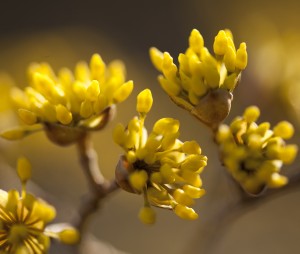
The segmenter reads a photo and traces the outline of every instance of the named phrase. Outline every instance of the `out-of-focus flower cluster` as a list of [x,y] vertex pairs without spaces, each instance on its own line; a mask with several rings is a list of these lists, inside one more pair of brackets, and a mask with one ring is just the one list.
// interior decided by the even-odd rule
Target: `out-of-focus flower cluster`
[[11,190],[8,192],[0,190],[0,253],[17,254],[42,254],[46,253],[50,245],[50,237],[57,239],[66,244],[75,244],[79,239],[79,233],[73,227],[63,228],[56,232],[49,230],[48,225],[56,216],[55,208],[44,201],[35,197],[35,196],[26,192],[26,182],[31,178],[31,166],[27,158],[21,157],[18,161],[17,171],[22,184],[22,192],[20,193],[16,190]]
[[58,138],[58,142],[64,142],[60,136],[67,136],[66,133],[70,136],[71,131],[75,137],[70,137],[70,141],[65,139],[65,143],[70,142],[85,131],[98,130],[104,127],[112,114],[112,106],[125,100],[131,94],[133,87],[133,81],[125,82],[125,68],[122,62],[118,61],[113,61],[107,67],[99,54],[94,54],[91,59],[89,65],[85,62],[79,62],[75,68],[74,74],[68,69],[63,67],[56,76],[50,66],[46,63],[35,63],[30,65],[28,70],[29,86],[23,90],[16,88],[13,91],[12,96],[18,108],[18,113],[20,118],[25,124],[33,127],[25,127],[21,130],[15,130],[4,134],[3,136],[9,139],[17,139],[26,135],[32,130],[37,123],[43,124],[52,139]]
[[149,136],[144,126],[144,122],[146,115],[150,110],[153,102],[151,91],[147,89],[139,94],[137,98],[137,110],[140,117],[134,117],[125,128],[121,123],[115,127],[113,134],[114,141],[124,149],[125,153],[121,158],[116,170],[116,178],[119,185],[125,190],[139,194],[143,193],[144,199],[144,206],[140,211],[139,216],[142,221],[147,224],[151,224],[155,222],[155,213],[150,205],[173,210],[180,217],[184,219],[195,219],[199,216],[191,207],[194,203],[194,199],[201,197],[205,192],[202,188],[202,182],[199,175],[207,164],[207,157],[201,154],[201,149],[196,141],[190,141],[182,142],[178,139],[179,135],[179,121],[172,118],[163,118],[158,120],[154,125]]
[[[206,124],[212,126],[216,123],[220,123],[229,113],[231,104],[232,96],[230,92],[232,92],[240,79],[241,71],[245,69],[247,65],[247,57],[246,44],[242,42],[236,51],[231,32],[228,30],[220,30],[215,39],[213,46],[215,57],[211,55],[207,48],[204,45],[204,41],[202,36],[197,29],[193,29],[189,38],[189,46],[185,53],[180,53],[178,59],[179,63],[178,67],[174,64],[173,59],[168,52],[161,53],[157,48],[150,48],[150,57],[155,67],[163,74],[158,77],[161,86],[176,104],[184,108],[194,115]],[[212,114],[212,110],[217,111]]]
[[280,122],[270,130],[270,123],[266,122],[259,124],[255,123],[260,114],[259,108],[255,106],[251,106],[246,109],[242,117],[236,117],[229,126],[221,124],[216,135],[216,141],[218,142],[221,154],[221,159],[227,169],[232,176],[248,193],[255,194],[259,194],[265,187],[276,188],[283,186],[288,182],[288,178],[279,173],[283,164],[289,164],[293,162],[298,150],[297,145],[291,144],[287,145],[285,141],[293,136],[294,130],[293,126],[288,122],[284,121]]

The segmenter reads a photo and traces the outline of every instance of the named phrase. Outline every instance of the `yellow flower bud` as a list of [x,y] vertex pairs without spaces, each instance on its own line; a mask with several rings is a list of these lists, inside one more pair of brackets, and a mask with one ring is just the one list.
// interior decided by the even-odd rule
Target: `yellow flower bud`
[[182,147],[182,151],[187,154],[201,154],[201,149],[199,145],[196,141],[192,140],[194,141],[187,141],[183,143]]
[[280,121],[273,129],[275,137],[276,136],[278,136],[284,139],[289,139],[293,136],[294,132],[294,128],[292,124],[286,121]]
[[118,103],[122,102],[127,99],[129,95],[130,95],[132,91],[134,86],[133,81],[128,81],[121,86],[114,92],[113,99],[114,103]]
[[184,180],[189,184],[195,187],[196,187],[200,188],[202,185],[202,181],[199,174],[189,170],[182,170],[181,175]]
[[205,193],[205,190],[191,185],[184,185],[183,188],[184,192],[192,198],[194,198],[194,199],[202,197]]
[[246,43],[241,43],[239,49],[237,51],[236,56],[236,60],[235,64],[236,68],[241,69],[239,70],[244,70],[246,68],[248,60],[248,57],[246,49]]
[[280,150],[279,155],[279,156],[283,163],[287,164],[291,164],[295,159],[298,151],[298,146],[296,145],[287,145]]
[[151,109],[153,102],[152,94],[150,89],[146,89],[144,90],[138,94],[137,98],[137,102],[136,109],[138,113],[144,114],[148,113]]
[[124,143],[126,138],[125,135],[125,129],[123,125],[119,123],[119,124],[116,125],[113,131],[113,139],[115,143],[122,146]]
[[287,184],[288,182],[288,178],[277,173],[273,173],[270,178],[268,182],[267,183],[268,187],[273,188],[279,188]]
[[34,216],[41,219],[46,223],[51,221],[55,218],[56,214],[56,211],[54,207],[45,202],[41,201],[36,201],[33,206],[32,211],[32,216]]
[[175,214],[181,218],[183,219],[190,220],[194,220],[198,218],[198,214],[191,208],[188,207],[181,204],[177,204],[174,209]]
[[17,165],[17,172],[20,179],[22,183],[26,183],[31,177],[31,165],[28,159],[24,157],[20,157],[18,160]]
[[160,169],[161,176],[162,176],[164,181],[168,183],[173,183],[175,181],[175,177],[176,177],[175,173],[172,167],[168,164],[165,164],[161,166]]
[[160,84],[166,93],[171,96],[176,96],[180,93],[181,89],[180,85],[177,84],[177,83],[164,78],[161,74],[158,78],[158,80]]
[[256,106],[251,106],[247,108],[246,109],[243,115],[244,119],[249,123],[255,122],[258,118],[260,115],[260,111],[258,107]]
[[94,79],[100,81],[104,78],[104,74],[105,74],[106,67],[104,62],[99,54],[94,54],[91,58],[90,63],[91,75],[91,79]]
[[27,133],[23,128],[19,128],[17,129],[13,129],[5,131],[0,134],[1,137],[8,140],[16,140],[21,139],[27,135]]
[[31,111],[24,109],[19,109],[18,112],[18,114],[21,120],[26,124],[31,125],[36,123],[37,122],[37,118],[36,114]]
[[235,48],[229,47],[228,48],[224,56],[224,61],[226,68],[229,72],[233,72],[235,71],[236,61],[236,53],[234,49]]
[[176,189],[173,194],[173,196],[176,202],[177,202],[182,205],[189,206],[193,205],[194,204],[194,200],[187,194],[183,191],[185,190],[180,189]]
[[98,97],[98,96],[100,93],[100,86],[98,81],[96,80],[92,80],[88,87],[87,86],[86,95],[86,99],[92,101],[96,101]]
[[65,125],[69,125],[67,124],[71,123],[72,119],[72,113],[64,106],[60,104],[57,106],[56,107],[56,117],[59,122]]
[[75,67],[75,76],[76,80],[80,81],[81,82],[87,82],[85,81],[89,80],[90,76],[90,72],[87,64],[85,63],[87,62],[78,62]]
[[155,223],[156,217],[155,211],[150,207],[149,206],[145,206],[141,208],[139,212],[139,216],[138,214],[140,220],[145,224],[146,224],[150,225]]
[[67,228],[58,233],[59,240],[63,243],[66,244],[75,244],[79,242],[80,236],[79,232],[74,228]]
[[186,159],[182,162],[181,167],[184,170],[189,170],[195,172],[199,170],[201,168],[205,167],[207,164],[206,159],[207,161],[207,158],[203,156],[194,154],[189,154]]
[[93,113],[93,105],[90,101],[86,100],[81,103],[80,112],[80,114],[83,118],[87,118],[91,116]]
[[155,183],[157,184],[161,184],[163,181],[163,177],[161,173],[159,172],[155,172],[153,173],[152,173],[150,177],[150,181]]
[[156,48],[155,47],[151,47],[149,52],[150,54],[150,58],[153,64],[157,70],[162,71],[163,54],[163,53]]
[[84,83],[80,81],[76,80],[73,85],[73,88],[74,92],[78,98],[79,98],[81,102],[82,101],[85,99],[86,95],[87,88],[86,87]]
[[100,93],[97,99],[94,103],[93,105],[93,109],[95,113],[96,114],[100,114],[108,105],[108,100],[106,96]]
[[202,36],[198,30],[197,29],[193,29],[189,37],[189,45],[190,47],[194,52],[199,54],[201,51],[204,45],[204,41]]
[[228,45],[227,38],[227,36],[224,30],[220,30],[215,38],[215,40],[213,46],[214,51],[216,55],[224,55],[226,53]]
[[175,119],[171,118],[161,118],[155,123],[153,128],[153,132],[157,134],[164,135],[177,133],[179,129],[179,121]]
[[139,170],[134,172],[129,175],[129,182],[132,187],[138,191],[142,191],[142,190],[145,186],[146,183],[148,179],[148,175],[146,171],[144,170]]

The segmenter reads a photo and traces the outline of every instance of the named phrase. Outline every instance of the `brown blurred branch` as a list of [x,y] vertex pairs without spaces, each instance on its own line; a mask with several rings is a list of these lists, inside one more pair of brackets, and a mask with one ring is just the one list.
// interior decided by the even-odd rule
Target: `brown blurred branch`
[[87,221],[91,214],[97,211],[99,205],[101,201],[111,193],[118,189],[118,186],[114,180],[110,181],[106,180],[102,174],[98,165],[98,160],[97,155],[93,147],[93,143],[88,134],[78,141],[77,147],[79,154],[81,165],[89,185],[89,192],[83,197],[79,208],[78,215],[77,219],[75,220],[74,225],[82,233]]
[[222,237],[229,229],[233,222],[237,220],[241,216],[253,210],[263,203],[273,199],[279,196],[285,195],[289,193],[295,189],[295,188],[300,187],[300,169],[297,173],[289,177],[289,183],[283,187],[279,189],[271,189],[267,190],[258,196],[251,196],[244,192],[241,188],[236,188],[238,197],[235,201],[226,203],[228,204],[211,218],[198,232],[192,240],[194,244],[193,245],[187,253],[195,253],[195,249],[197,249],[197,253],[214,254],[217,244]]

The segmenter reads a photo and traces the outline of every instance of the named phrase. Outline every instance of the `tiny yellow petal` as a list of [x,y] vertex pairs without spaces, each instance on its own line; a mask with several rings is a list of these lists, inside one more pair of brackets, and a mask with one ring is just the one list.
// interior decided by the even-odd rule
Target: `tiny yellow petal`
[[235,62],[236,68],[237,68],[241,70],[244,70],[246,68],[248,60],[248,57],[246,49],[246,43],[241,43],[239,49],[237,50],[236,57],[236,64]]
[[192,220],[194,220],[198,218],[198,214],[191,208],[188,207],[181,204],[177,204],[175,207],[174,211],[176,215],[183,219]]
[[133,81],[128,81],[122,85],[114,92],[113,99],[115,103],[119,103],[124,101],[128,98],[132,91],[134,86]]
[[141,113],[148,113],[151,109],[153,102],[152,94],[150,89],[146,89],[144,90],[138,94],[137,99],[137,103],[136,108],[137,112]]
[[56,107],[56,114],[57,120],[61,123],[65,125],[69,124],[72,120],[72,113],[64,106],[60,104]]
[[37,116],[34,112],[24,109],[19,109],[18,112],[20,119],[26,124],[31,125],[36,123],[37,121]]
[[155,212],[151,207],[145,206],[146,207],[142,207],[139,212],[139,218],[144,224],[148,224],[149,225],[154,224],[156,220],[156,216]]
[[86,99],[92,101],[96,101],[98,97],[98,96],[100,93],[100,86],[98,81],[96,80],[92,80],[92,81],[88,87],[87,86],[86,95]]
[[20,179],[22,183],[26,183],[31,177],[31,165],[28,159],[24,157],[20,157],[18,160],[17,165],[17,172]]

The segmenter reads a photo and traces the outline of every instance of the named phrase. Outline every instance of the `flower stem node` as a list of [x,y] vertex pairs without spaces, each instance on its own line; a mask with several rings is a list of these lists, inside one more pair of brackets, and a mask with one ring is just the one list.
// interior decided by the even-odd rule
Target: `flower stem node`
[[144,205],[139,214],[140,220],[146,224],[153,224],[155,221],[155,213],[151,206],[172,210],[180,217],[184,219],[195,219],[198,215],[190,206],[194,206],[194,200],[203,196],[205,192],[201,187],[202,185],[200,174],[207,164],[207,157],[201,154],[201,148],[196,141],[189,141],[183,142],[178,139],[179,135],[179,121],[172,118],[164,118],[157,120],[149,134],[144,126],[144,122],[152,104],[152,97],[149,89],[146,89],[137,96],[137,110],[140,117],[134,117],[129,123],[127,128],[120,124],[116,125],[113,135],[114,142],[123,148],[124,154],[120,158],[115,171],[116,181],[119,186],[126,191],[138,194],[142,194],[144,199]]
[[200,99],[199,103],[195,106],[191,112],[197,118],[212,129],[215,130],[220,124],[226,118],[230,112],[231,104],[233,97],[232,93],[226,90],[222,89],[217,89],[211,91],[202,98]]

